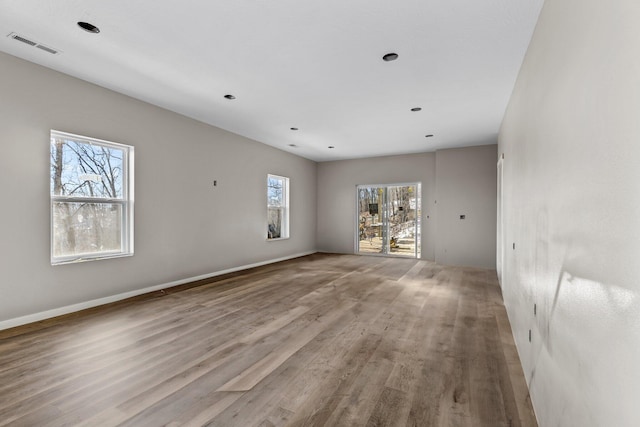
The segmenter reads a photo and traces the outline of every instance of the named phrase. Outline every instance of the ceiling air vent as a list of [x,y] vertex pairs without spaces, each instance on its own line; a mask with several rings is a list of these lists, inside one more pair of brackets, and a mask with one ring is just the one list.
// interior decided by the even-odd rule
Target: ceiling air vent
[[34,47],[36,47],[42,50],[52,54],[56,54],[60,53],[60,51],[31,40],[25,37],[19,35],[15,33],[11,33],[7,36],[13,39]]
[[14,33],[12,33],[8,36],[15,40],[25,43],[32,46],[36,46],[38,44],[37,43],[20,36]]
[[59,52],[56,50],[43,45],[39,44],[36,47],[40,49],[50,53],[52,54],[56,54]]

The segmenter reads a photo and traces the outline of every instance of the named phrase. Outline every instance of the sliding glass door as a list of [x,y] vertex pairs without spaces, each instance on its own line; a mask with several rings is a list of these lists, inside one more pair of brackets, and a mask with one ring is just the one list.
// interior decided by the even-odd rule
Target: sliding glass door
[[410,184],[378,185],[361,185],[357,186],[358,198],[357,239],[357,252],[361,254],[377,254],[420,258],[420,226],[421,196],[420,182]]

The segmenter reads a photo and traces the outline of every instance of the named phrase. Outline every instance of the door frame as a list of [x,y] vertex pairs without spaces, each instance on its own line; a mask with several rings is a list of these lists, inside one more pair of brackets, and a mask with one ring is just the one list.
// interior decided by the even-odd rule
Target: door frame
[[[357,184],[355,194],[355,216],[354,241],[354,254],[361,255],[390,257],[397,258],[403,258],[420,259],[421,255],[422,237],[421,223],[422,207],[422,183],[418,181],[414,182],[406,182],[382,184]],[[382,253],[363,253],[359,252],[360,238],[359,232],[360,216],[359,206],[360,200],[359,196],[361,188],[384,188],[384,198],[383,207],[387,207],[387,191],[389,187],[408,187],[412,186],[416,189],[416,210],[414,222],[415,222],[415,247],[413,255],[384,253],[384,248]],[[389,228],[388,213],[385,211],[383,221],[385,224],[385,235],[389,236]]]
[[505,251],[504,226],[504,154],[502,154],[497,163],[497,203],[496,212],[497,226],[496,247],[496,270],[499,284],[503,289],[504,285],[504,273]]

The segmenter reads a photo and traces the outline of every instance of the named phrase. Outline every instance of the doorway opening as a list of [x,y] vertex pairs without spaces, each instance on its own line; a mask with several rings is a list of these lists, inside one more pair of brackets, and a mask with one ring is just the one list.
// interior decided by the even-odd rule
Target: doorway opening
[[356,252],[360,254],[394,256],[419,258],[421,251],[421,232],[420,228],[421,208],[421,183],[410,183],[408,184],[374,185],[357,185],[357,201]]
[[503,173],[504,153],[497,163],[497,225],[496,254],[496,269],[499,283],[502,288],[504,285],[504,280],[503,282],[504,272],[505,244],[504,233],[503,190]]

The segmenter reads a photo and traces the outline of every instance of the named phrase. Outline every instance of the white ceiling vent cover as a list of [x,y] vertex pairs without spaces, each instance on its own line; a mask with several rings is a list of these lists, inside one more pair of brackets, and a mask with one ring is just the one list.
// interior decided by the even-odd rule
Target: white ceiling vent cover
[[62,51],[47,46],[34,41],[26,37],[21,36],[14,32],[13,32],[6,36],[15,40],[26,44],[35,47],[52,54],[58,54]]

